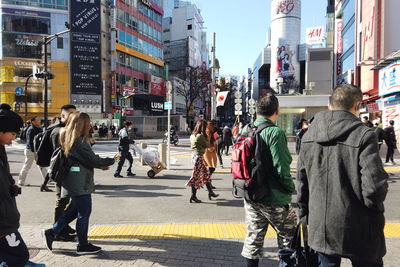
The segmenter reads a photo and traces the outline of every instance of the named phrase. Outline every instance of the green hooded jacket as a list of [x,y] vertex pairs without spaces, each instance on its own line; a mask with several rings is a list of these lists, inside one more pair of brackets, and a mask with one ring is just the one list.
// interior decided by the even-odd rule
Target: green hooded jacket
[[[288,149],[286,136],[283,130],[278,127],[268,127],[260,133],[262,140],[264,140],[269,148],[272,156],[273,166],[277,175],[276,177],[268,176],[267,182],[269,191],[261,202],[266,205],[281,206],[291,203],[291,196],[295,189],[294,183],[290,173],[290,165],[292,161],[291,155]],[[254,125],[258,127],[260,125],[268,122],[273,123],[272,121],[265,118],[259,118],[255,120]]]

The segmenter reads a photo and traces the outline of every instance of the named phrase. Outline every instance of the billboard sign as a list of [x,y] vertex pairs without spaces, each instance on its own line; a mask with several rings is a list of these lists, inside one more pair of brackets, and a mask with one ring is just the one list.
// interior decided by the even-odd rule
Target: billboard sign
[[312,45],[319,45],[323,44],[325,35],[325,31],[323,26],[320,26],[316,27],[312,27],[306,28],[306,43]]
[[101,34],[100,30],[101,22],[101,11],[100,0],[70,0],[70,14],[71,36],[70,40],[71,44],[71,94],[96,95],[102,95],[101,65]]
[[379,94],[380,96],[384,96],[390,94],[400,92],[400,60],[396,60],[398,61],[395,61],[391,64],[379,70]]

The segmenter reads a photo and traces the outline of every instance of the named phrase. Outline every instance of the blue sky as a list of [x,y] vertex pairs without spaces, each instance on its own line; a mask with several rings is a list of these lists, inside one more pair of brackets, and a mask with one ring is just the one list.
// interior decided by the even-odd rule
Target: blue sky
[[[212,44],[212,33],[216,32],[217,36],[216,41],[217,52],[216,54],[221,66],[220,75],[246,75],[248,67],[252,67],[255,61],[267,42],[267,35],[269,27],[271,0],[250,0],[246,1],[240,0],[191,0],[201,9],[201,13],[205,21],[204,25],[208,34],[208,42]],[[313,26],[325,26],[326,0],[302,0],[302,30],[301,34],[303,43],[305,38],[305,28]]]

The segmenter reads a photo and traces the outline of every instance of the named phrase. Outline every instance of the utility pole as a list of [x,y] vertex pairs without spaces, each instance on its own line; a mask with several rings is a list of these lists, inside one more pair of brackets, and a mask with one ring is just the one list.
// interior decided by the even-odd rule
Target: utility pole
[[43,38],[44,54],[44,69],[43,73],[44,85],[44,127],[47,128],[48,124],[48,79],[50,79],[54,78],[54,75],[49,74],[48,69],[48,44],[59,36],[64,34],[70,32],[70,28],[69,24],[66,23],[67,30],[48,36],[44,36]]
[[215,120],[216,118],[216,105],[215,101],[216,97],[215,94],[215,90],[216,70],[215,72],[216,64],[216,34],[214,31],[213,36],[213,45],[212,50],[213,54],[212,65],[212,83],[210,87],[211,93],[210,91],[211,103],[211,120]]

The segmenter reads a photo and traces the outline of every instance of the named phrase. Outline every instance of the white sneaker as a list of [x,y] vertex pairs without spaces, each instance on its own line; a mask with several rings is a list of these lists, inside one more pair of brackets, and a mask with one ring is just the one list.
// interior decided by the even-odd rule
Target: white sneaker
[[393,166],[394,164],[390,162],[386,162],[385,161],[384,166]]
[[23,186],[30,186],[30,184],[19,181],[18,184],[18,185],[22,187]]

